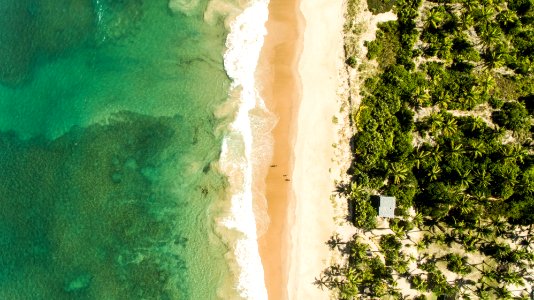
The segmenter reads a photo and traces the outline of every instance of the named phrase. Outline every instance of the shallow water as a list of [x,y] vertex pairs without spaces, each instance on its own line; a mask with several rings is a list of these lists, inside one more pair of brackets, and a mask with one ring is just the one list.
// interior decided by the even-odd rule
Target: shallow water
[[171,11],[167,0],[40,0],[5,0],[0,3],[0,299],[215,299],[221,290],[235,285],[226,260],[227,247],[216,234],[216,208],[227,199],[227,180],[214,166],[220,156],[223,133],[219,128],[230,121],[214,117],[214,111],[226,100],[230,82],[224,71],[222,58],[226,33],[222,22],[205,23],[202,15],[208,1],[187,7],[187,12]]

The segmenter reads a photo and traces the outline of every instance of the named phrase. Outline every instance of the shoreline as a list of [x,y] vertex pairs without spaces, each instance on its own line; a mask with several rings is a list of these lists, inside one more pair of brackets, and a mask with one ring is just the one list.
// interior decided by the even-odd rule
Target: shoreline
[[294,205],[294,198],[291,184],[294,158],[294,144],[296,136],[296,121],[298,110],[302,95],[302,88],[298,71],[299,58],[302,51],[304,19],[299,10],[300,0],[271,0],[269,4],[269,18],[265,25],[267,32],[260,56],[257,73],[260,92],[268,109],[277,117],[277,122],[272,131],[274,143],[271,163],[266,176],[265,198],[267,199],[267,211],[270,221],[266,232],[258,238],[260,254],[264,270],[264,277],[269,299],[283,300],[288,298],[289,251],[290,247],[290,218]]
[[224,55],[224,67],[232,82],[229,92],[229,101],[219,109],[223,115],[226,109],[237,108],[236,113],[223,140],[219,163],[220,169],[229,178],[230,205],[221,217],[220,222],[222,231],[228,230],[234,233],[227,236],[226,242],[231,244],[233,252],[228,254],[227,258],[235,258],[235,263],[229,259],[229,266],[237,274],[236,291],[240,297],[246,299],[267,299],[267,293],[264,282],[262,265],[257,242],[258,237],[257,226],[258,217],[255,213],[254,192],[254,170],[260,158],[254,144],[257,138],[255,134],[261,133],[262,124],[257,122],[254,115],[263,113],[263,102],[257,93],[255,77],[259,55],[263,44],[265,32],[264,24],[268,17],[268,0],[253,1],[229,23],[230,29],[226,41],[226,51]]
[[343,66],[343,41],[344,5],[342,0],[331,1],[323,0],[313,2],[309,0],[271,0],[269,7],[269,18],[266,24],[267,32],[257,71],[258,81],[263,84],[260,90],[269,110],[278,117],[278,122],[272,133],[274,140],[273,159],[267,175],[265,193],[268,205],[268,214],[271,221],[267,231],[258,240],[269,299],[329,299],[329,292],[321,290],[313,284],[315,279],[328,264],[331,254],[326,242],[336,228],[334,220],[335,214],[330,197],[335,189],[334,180],[339,173],[339,166],[333,162],[335,149],[331,146],[339,140],[337,128],[332,119],[340,110],[338,90],[341,84],[340,73]]

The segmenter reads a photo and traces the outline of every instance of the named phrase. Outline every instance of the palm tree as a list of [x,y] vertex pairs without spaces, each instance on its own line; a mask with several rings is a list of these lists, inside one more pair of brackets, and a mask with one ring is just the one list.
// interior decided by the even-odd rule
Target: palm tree
[[422,225],[423,221],[423,215],[419,212],[418,212],[413,216],[412,221],[413,225],[418,228]]
[[436,132],[437,133],[438,129],[439,131],[443,125],[444,119],[442,114],[438,113],[433,113],[428,117],[428,121],[430,122],[431,133],[432,132],[434,136]]
[[504,10],[497,15],[496,18],[500,25],[505,28],[505,32],[509,30],[515,26],[519,20],[516,14],[511,10]]
[[331,236],[331,238],[325,243],[329,246],[330,250],[332,250],[336,248],[341,251],[341,245],[343,245],[348,244],[342,240],[341,236],[337,233]]
[[350,190],[349,197],[351,198],[356,197],[360,197],[361,195],[366,193],[366,191],[365,186],[357,184],[356,182],[352,182],[350,185]]
[[512,296],[511,292],[505,287],[503,286],[496,286],[498,287],[493,287],[493,291],[498,299],[506,300],[513,299]]
[[468,234],[469,235],[463,235],[463,238],[458,239],[460,240],[462,245],[467,252],[473,252],[478,249],[477,247],[478,239]]
[[430,152],[421,149],[423,148],[419,147],[415,150],[413,157],[414,155],[414,160],[416,168],[419,169],[421,164],[422,163],[426,161],[430,154]]
[[350,257],[355,259],[360,260],[364,259],[369,251],[369,246],[365,244],[357,242],[358,241],[351,241],[349,247],[350,245]]
[[491,174],[488,172],[487,172],[485,168],[481,168],[483,169],[479,169],[475,170],[474,174],[478,184],[484,188],[488,188],[491,183],[492,177],[491,179]]
[[355,269],[348,267],[346,270],[344,275],[345,279],[343,283],[339,286],[339,295],[341,299],[353,299],[359,294],[359,290],[358,286],[360,281],[360,277],[357,273]]
[[500,218],[495,219],[491,221],[491,225],[494,229],[495,233],[499,236],[502,235],[508,231],[509,224],[505,219],[498,217]]
[[[442,223],[440,221],[433,218],[425,218],[424,220],[424,224],[429,230],[430,231],[434,233],[438,231],[435,230],[439,228],[440,232],[445,232],[446,230]],[[431,237],[430,235],[426,235],[423,237],[423,241],[426,237],[426,239],[431,239]]]
[[426,243],[422,240],[421,240],[417,242],[416,241],[415,245],[418,251],[421,251],[427,248],[427,247]]
[[433,240],[435,244],[436,243],[440,245],[445,245],[447,237],[445,233],[437,233],[433,236]]
[[[460,187],[464,190],[468,188],[472,183],[473,182],[473,178],[471,175],[471,170],[466,170],[464,171],[457,171],[460,178]],[[468,196],[464,195],[464,196],[462,199],[466,200],[464,199]]]
[[480,77],[482,80],[479,84],[484,94],[489,94],[490,90],[492,90],[495,85],[495,81],[493,76],[488,72],[487,72],[483,75],[485,76],[480,76]]
[[342,285],[342,281],[340,279],[343,275],[346,269],[337,264],[333,264],[326,269],[321,273],[319,278],[315,278],[314,284],[318,286],[318,287],[322,289],[325,287],[329,289],[338,289]]
[[460,16],[459,24],[461,29],[463,30],[467,30],[472,27],[475,23],[474,19],[472,14],[468,12],[463,12]]
[[485,27],[489,24],[491,19],[492,19],[495,12],[492,6],[479,5],[473,12],[475,17],[475,21],[482,26]]
[[457,132],[457,123],[455,118],[449,118],[449,119],[445,121],[443,125],[442,132],[445,137],[449,137],[453,135]]
[[472,280],[463,278],[458,278],[451,282],[455,286],[459,288],[460,292],[462,295],[461,299],[470,299],[469,295],[465,289],[466,289],[472,292],[472,287],[476,285],[476,284],[477,283]]
[[448,283],[445,276],[437,269],[430,271],[427,276],[428,276],[428,280],[429,286],[435,294],[449,294],[451,291],[451,287]]
[[438,143],[433,149],[432,151],[431,162],[438,164],[442,161],[443,157],[443,153],[444,152],[440,151],[440,146]]
[[318,278],[316,277],[313,284],[317,286],[319,289],[324,290],[324,288],[328,288],[328,280],[322,273],[321,276]]
[[481,140],[475,140],[470,142],[470,151],[473,155],[475,159],[480,157],[484,156],[486,152],[485,145]]
[[493,69],[498,68],[504,65],[504,54],[496,49],[488,49],[490,48],[486,49],[483,55],[484,61],[484,66],[489,69]]
[[523,276],[518,272],[516,272],[509,270],[505,271],[504,271],[498,275],[500,282],[504,282],[506,283],[520,286],[523,285]]
[[[471,130],[473,131],[483,129],[486,125],[486,123],[481,117],[477,116],[473,118],[471,125]],[[493,79],[492,76],[491,79]]]
[[408,174],[409,170],[409,168],[404,164],[400,162],[395,162],[391,164],[390,165],[390,171],[389,169],[390,174],[393,178],[394,184],[399,184],[400,182],[405,180]]
[[463,7],[468,11],[466,12],[470,12],[472,11],[480,6],[480,4],[478,0],[461,0],[461,2],[463,5]]
[[500,153],[504,159],[505,162],[510,161],[508,162],[514,163],[514,164],[518,162],[523,163],[523,159],[527,154],[527,152],[521,145],[517,144],[512,144],[510,145],[503,145],[499,150]]
[[461,256],[457,254],[453,253],[449,253],[444,257],[447,262],[447,269],[453,272],[464,275],[468,274],[471,272],[471,268],[468,263],[467,258],[466,256]]
[[425,21],[426,27],[433,29],[437,29],[444,20],[445,18],[445,12],[443,11],[443,7],[439,6],[438,7],[432,8],[427,14],[426,23]]
[[443,59],[447,61],[449,61],[452,59],[451,54],[451,50],[453,46],[453,42],[452,38],[447,37],[443,39],[442,39],[440,43],[437,45],[436,54],[437,57]]
[[452,100],[450,91],[445,89],[441,89],[439,92],[438,97],[438,105],[441,107],[439,108],[447,109]]
[[427,105],[430,104],[431,97],[425,87],[419,86],[417,86],[415,91],[413,94],[411,103],[416,107],[422,107]]
[[409,265],[410,261],[406,259],[406,257],[405,255],[401,255],[395,262],[393,268],[397,273],[397,275],[401,277],[405,277],[409,275],[410,270],[409,269]]
[[490,240],[494,238],[495,237],[495,233],[492,227],[491,226],[487,226],[487,224],[483,223],[481,222],[483,221],[479,221],[479,223],[476,229],[477,234],[477,238],[488,240]]
[[492,299],[490,296],[491,287],[484,283],[482,283],[476,287],[475,291],[475,295],[478,296],[479,299],[484,299],[484,300],[488,299]]
[[463,234],[464,230],[468,227],[463,216],[467,215],[474,211],[476,207],[468,194],[464,194],[454,202],[455,207],[460,210],[453,210],[451,215],[454,222],[454,228],[453,232],[456,231],[460,233],[458,234]]
[[433,74],[435,75],[431,78],[431,82],[434,87],[436,87],[441,86],[443,78],[442,74],[440,73],[436,73],[438,74]]
[[476,89],[473,86],[472,91],[468,92],[461,100],[461,101],[465,106],[466,109],[469,110],[473,109],[479,102],[479,98],[478,100],[479,95],[474,91]]
[[525,173],[529,172],[528,171],[524,173],[523,174],[523,175],[520,182],[521,193],[525,195],[530,195],[534,194],[534,181],[532,177]]
[[375,279],[373,283],[372,282],[371,290],[368,296],[370,296],[369,299],[372,299],[379,298],[385,295],[388,291],[389,285],[384,281],[379,279]]
[[[452,158],[456,159],[463,155],[464,152],[462,144],[455,144],[455,142],[453,141],[451,141],[450,146],[450,151]],[[445,128],[447,128],[447,126],[444,126],[444,131],[445,133]],[[452,126],[454,127],[453,128],[458,128],[456,127]],[[452,131],[457,130],[455,129]]]
[[503,34],[498,25],[494,24],[487,23],[479,27],[479,37],[481,40],[483,46],[487,49],[493,48],[493,46],[494,46],[500,42],[503,35]]
[[428,284],[426,280],[421,277],[423,276],[419,275],[414,275],[409,278],[409,280],[414,289],[415,289],[422,292],[426,292],[428,289]]
[[500,175],[501,177],[506,179],[506,183],[511,185],[515,185],[518,181],[517,177],[518,175],[519,169],[516,164],[516,160],[522,160],[522,156],[518,157],[515,157],[521,155],[520,153],[514,153],[513,156],[505,157],[504,159],[504,163],[500,165],[500,170],[499,168]]
[[437,180],[438,177],[441,172],[441,169],[439,165],[437,164],[434,164],[428,174],[429,177],[431,181],[433,181]]
[[488,6],[493,7],[498,4],[503,2],[501,1],[503,0],[480,0],[480,4],[483,6]]

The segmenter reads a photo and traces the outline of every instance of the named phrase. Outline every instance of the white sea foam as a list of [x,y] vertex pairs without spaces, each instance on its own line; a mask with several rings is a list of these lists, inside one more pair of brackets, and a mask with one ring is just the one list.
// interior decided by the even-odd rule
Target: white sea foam
[[254,162],[257,151],[253,150],[254,136],[257,126],[262,126],[253,121],[254,110],[265,110],[265,106],[256,89],[255,74],[259,56],[266,32],[265,26],[268,16],[268,0],[252,0],[242,13],[232,21],[226,43],[227,50],[224,56],[224,61],[226,72],[232,80],[230,95],[239,95],[239,108],[228,134],[224,139],[220,163],[221,170],[228,175],[230,181],[231,203],[230,214],[223,219],[222,223],[225,227],[239,232],[241,236],[235,243],[235,257],[239,266],[238,291],[241,297],[248,299],[267,299],[267,293],[264,281],[263,268],[258,250],[256,224],[253,200],[253,176]]

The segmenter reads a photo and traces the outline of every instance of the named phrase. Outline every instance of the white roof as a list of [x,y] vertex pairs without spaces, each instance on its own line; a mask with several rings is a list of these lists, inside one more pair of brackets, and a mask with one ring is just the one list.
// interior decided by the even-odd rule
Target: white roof
[[394,218],[394,213],[396,205],[396,199],[395,197],[383,196],[379,196],[380,201],[379,204],[378,214],[381,218],[382,217]]

